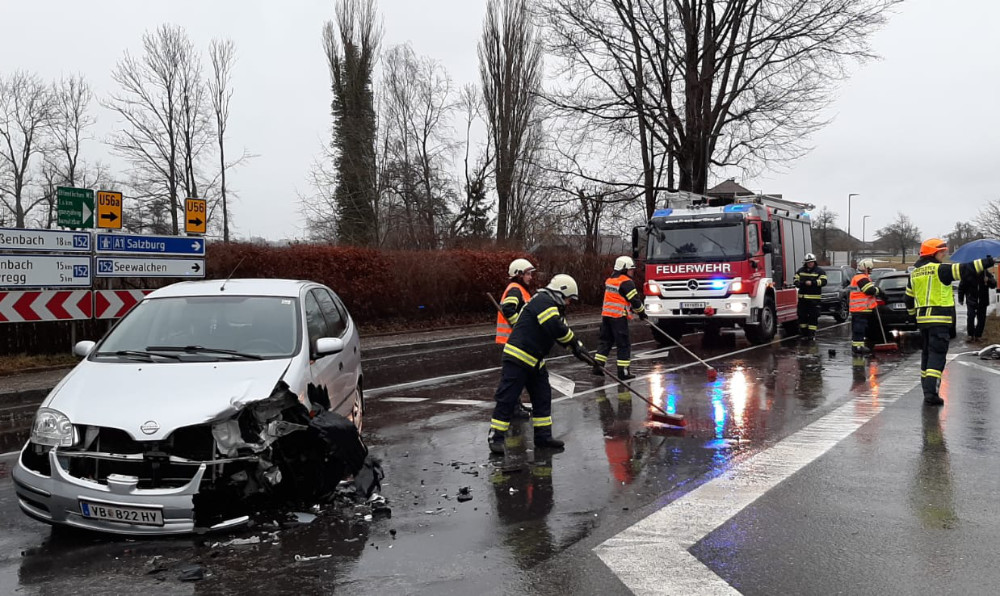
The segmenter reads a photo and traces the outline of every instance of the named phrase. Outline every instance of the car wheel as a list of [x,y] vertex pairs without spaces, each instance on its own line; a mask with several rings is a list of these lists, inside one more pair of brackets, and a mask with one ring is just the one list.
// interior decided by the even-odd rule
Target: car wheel
[[849,306],[847,301],[841,301],[837,310],[833,314],[834,318],[838,323],[842,323],[846,321],[849,315]]
[[350,418],[360,434],[363,426],[364,404],[363,388],[360,381],[356,389],[356,398],[350,414]]

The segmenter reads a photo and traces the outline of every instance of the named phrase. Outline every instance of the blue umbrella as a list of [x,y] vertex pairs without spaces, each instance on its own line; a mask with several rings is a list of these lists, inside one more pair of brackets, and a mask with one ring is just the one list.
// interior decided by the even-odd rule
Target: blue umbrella
[[963,245],[950,256],[950,261],[955,262],[967,262],[983,258],[990,255],[1000,260],[1000,240],[990,239],[982,239],[970,242]]

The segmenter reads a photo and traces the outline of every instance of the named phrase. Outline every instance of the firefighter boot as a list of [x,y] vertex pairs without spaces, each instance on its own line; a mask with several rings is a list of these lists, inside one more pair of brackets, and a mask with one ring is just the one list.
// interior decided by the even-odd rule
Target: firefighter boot
[[921,381],[924,397],[923,404],[926,406],[940,406],[944,405],[944,400],[938,395],[937,379],[933,377],[923,377]]
[[505,434],[503,431],[499,431],[495,429],[490,429],[488,436],[488,441],[490,452],[493,454],[503,455],[505,451]]
[[549,449],[560,450],[564,449],[564,442],[553,437],[550,430],[546,430],[548,431],[536,432],[534,436],[534,445],[536,449]]
[[630,373],[629,367],[618,367],[618,380],[630,380],[636,378],[636,376]]

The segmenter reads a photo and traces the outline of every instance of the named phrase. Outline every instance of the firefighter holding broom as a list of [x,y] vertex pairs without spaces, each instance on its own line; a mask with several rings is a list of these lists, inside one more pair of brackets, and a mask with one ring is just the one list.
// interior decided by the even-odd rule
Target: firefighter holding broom
[[641,319],[647,319],[642,299],[633,279],[637,267],[631,257],[622,256],[616,259],[612,276],[605,281],[605,290],[600,331],[600,342],[594,358],[593,375],[603,375],[602,370],[608,359],[612,346],[616,347],[617,375],[620,380],[628,380],[636,378],[630,371],[631,355],[631,346],[628,322],[629,308]]

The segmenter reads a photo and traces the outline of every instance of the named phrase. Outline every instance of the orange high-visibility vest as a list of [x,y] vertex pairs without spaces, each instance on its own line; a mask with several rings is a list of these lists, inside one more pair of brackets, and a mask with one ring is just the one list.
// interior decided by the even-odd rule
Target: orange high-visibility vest
[[[498,344],[506,344],[512,332],[512,325],[504,317],[502,313],[498,311],[497,315],[496,332],[496,337],[495,342]],[[529,299],[530,301],[531,296],[527,289],[517,282],[511,282],[507,287],[501,297],[500,302],[502,307],[504,299],[506,299],[513,288],[519,289],[526,304]]]
[[629,303],[620,293],[619,289],[621,284],[630,279],[627,275],[622,274],[618,276],[609,278],[605,281],[605,289],[602,316],[616,318],[627,317]]
[[869,279],[869,283],[872,283],[866,274],[860,273],[852,277],[851,286],[855,288],[851,291],[849,299],[849,308],[850,312],[871,312],[876,306],[876,297],[863,293],[858,285],[860,278]]

